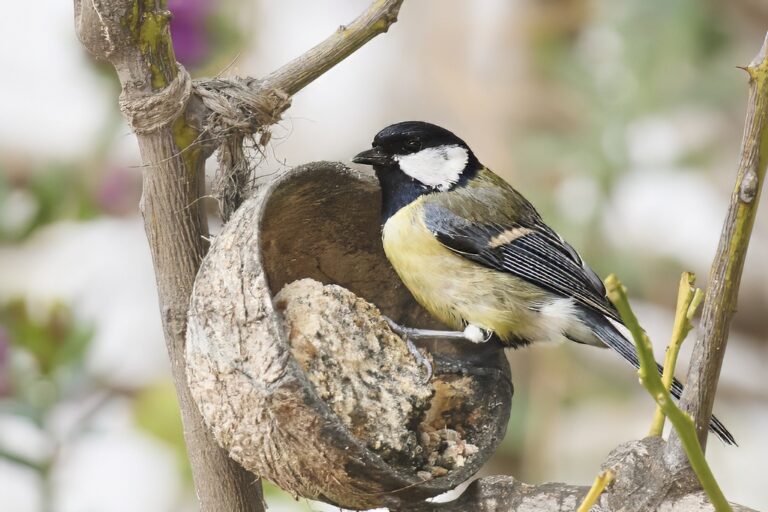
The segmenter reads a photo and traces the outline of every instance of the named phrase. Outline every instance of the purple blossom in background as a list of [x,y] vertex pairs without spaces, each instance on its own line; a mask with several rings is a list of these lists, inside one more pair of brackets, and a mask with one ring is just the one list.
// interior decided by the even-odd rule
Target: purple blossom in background
[[138,172],[120,167],[111,167],[106,170],[96,191],[95,198],[96,202],[104,212],[113,215],[128,215],[133,214],[137,211],[137,207],[141,193],[141,176]]
[[11,395],[12,387],[10,376],[10,338],[6,329],[0,325],[0,397]]
[[207,19],[212,11],[216,0],[169,0],[168,7],[172,14],[170,29],[177,60],[187,67],[194,68],[203,62],[208,56],[210,49],[207,28]]

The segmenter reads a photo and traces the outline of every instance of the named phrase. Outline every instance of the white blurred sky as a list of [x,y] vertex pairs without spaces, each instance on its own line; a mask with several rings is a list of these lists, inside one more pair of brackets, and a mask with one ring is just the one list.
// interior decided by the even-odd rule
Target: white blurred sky
[[75,155],[82,156],[88,146],[87,141],[94,138],[104,118],[104,109],[112,100],[109,89],[91,71],[74,31],[72,1],[42,0],[34,5],[35,15],[30,12],[30,4],[25,2],[4,2],[4,14],[0,19],[0,32],[4,41],[0,46],[0,68],[3,72],[3,79],[0,85],[0,149],[22,152],[42,158],[47,157],[64,158]]

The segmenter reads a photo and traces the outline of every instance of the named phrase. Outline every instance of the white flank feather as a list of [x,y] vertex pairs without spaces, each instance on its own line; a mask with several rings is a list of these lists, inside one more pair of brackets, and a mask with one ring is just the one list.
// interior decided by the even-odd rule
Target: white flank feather
[[565,334],[571,335],[580,330],[581,324],[578,320],[575,313],[575,301],[571,298],[554,298],[548,303],[542,306],[539,311],[540,315],[536,326],[539,331],[535,337],[542,340],[553,341],[566,341]]
[[483,343],[489,340],[490,337],[485,334],[482,329],[472,324],[466,326],[463,332],[466,339],[474,343]]

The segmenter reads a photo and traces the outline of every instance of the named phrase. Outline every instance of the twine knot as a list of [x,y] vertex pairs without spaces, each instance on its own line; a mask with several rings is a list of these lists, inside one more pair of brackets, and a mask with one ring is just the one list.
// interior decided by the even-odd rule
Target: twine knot
[[119,99],[119,108],[128,120],[135,133],[140,134],[150,133],[159,130],[175,120],[183,112],[192,93],[192,81],[189,74],[183,66],[178,64],[176,77],[163,89],[146,93],[140,93],[124,88]]
[[[258,79],[235,77],[193,81],[184,67],[179,64],[176,77],[163,89],[147,93],[124,89],[119,100],[120,108],[137,134],[147,134],[166,127],[182,115],[193,92],[200,99],[207,111],[202,132],[196,143],[205,143],[219,150],[219,168],[213,186],[213,193],[219,200],[222,215],[225,221],[253,190],[253,168],[249,163],[244,148],[245,141],[251,141],[254,145],[265,146],[270,138],[269,126],[279,121],[281,115],[290,105],[290,96],[282,91],[262,87]],[[258,140],[254,140],[253,135],[260,134]]]

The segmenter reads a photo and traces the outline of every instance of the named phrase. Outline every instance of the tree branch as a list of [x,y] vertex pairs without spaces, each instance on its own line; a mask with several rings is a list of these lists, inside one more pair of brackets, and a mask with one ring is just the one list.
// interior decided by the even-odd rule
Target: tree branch
[[[685,389],[681,398],[681,407],[693,417],[701,446],[705,449],[712,410],[732,317],[735,312],[740,281],[768,161],[768,35],[759,53],[745,69],[750,78],[750,92],[739,166],[735,186],[715,258],[711,270],[703,309],[699,336],[694,346]],[[674,431],[670,437],[669,455],[679,463],[684,463],[685,455],[678,435]]]
[[[212,112],[192,85],[187,72],[177,64],[169,31],[170,14],[164,0],[74,0],[75,26],[81,42],[96,57],[108,61],[114,66],[122,84],[121,107],[136,131],[144,168],[141,208],[154,265],[165,337],[180,405],[190,463],[201,508],[205,512],[263,512],[261,488],[256,477],[239,466],[216,444],[191,397],[186,381],[184,351],[188,304],[195,277],[206,250],[207,221],[200,198],[204,193],[204,163],[212,148],[200,143]],[[365,13],[348,27],[272,74],[264,81],[245,81],[269,99],[263,103],[274,106],[265,117],[248,116],[247,129],[254,134],[260,125],[253,118],[273,122],[290,103],[286,100],[274,101],[275,89],[294,94],[378,34],[384,32],[394,22],[402,0],[377,0]]]
[[[698,288],[694,287],[695,275],[689,272],[683,272],[679,285],[676,312],[671,339],[666,351],[662,377],[663,386],[669,393],[673,380],[679,351],[692,327],[691,321],[703,299],[703,292]],[[662,436],[666,417],[661,406],[657,405],[649,432],[649,436]]]
[[576,512],[589,512],[597,502],[600,496],[605,490],[608,485],[612,482],[615,476],[611,470],[604,470],[596,478],[583,501],[579,506]]
[[265,90],[277,89],[293,96],[307,85],[353,53],[377,35],[387,32],[390,26],[396,21],[403,0],[376,0],[367,10],[347,26],[342,25],[335,33],[299,57],[291,61],[265,77],[261,80],[260,87]]
[[265,145],[269,138],[269,134],[265,127],[278,121],[282,112],[290,106],[290,97],[296,93],[379,34],[385,33],[396,20],[403,0],[375,0],[364,13],[347,26],[342,26],[325,40],[298,57],[262,79],[242,78],[217,79],[197,82],[194,91],[211,114],[204,116],[207,133],[205,138],[214,141],[219,150],[219,167],[213,189],[214,196],[218,198],[223,220],[227,221],[230,216],[253,191],[253,170],[246,160],[243,149],[243,141],[260,131],[263,135],[258,139],[260,145]]
[[[644,512],[652,510],[666,510],[678,512],[711,512],[715,510],[703,491],[695,487],[695,476],[692,482],[684,476],[673,472],[663,462],[663,454],[666,444],[661,438],[649,438],[622,444],[613,451],[602,465],[602,469],[615,475],[615,479],[599,497],[593,509],[601,511]],[[510,476],[495,475],[475,480],[458,499],[445,503],[423,503],[401,508],[397,512],[511,512],[521,510],[541,512],[574,512],[590,491],[589,487],[560,483],[547,483],[532,485],[521,482]],[[731,504],[733,512],[757,512],[744,506]]]
[[187,388],[184,354],[187,309],[194,279],[207,247],[204,237],[207,233],[207,222],[198,199],[203,193],[203,154],[191,145],[201,132],[200,123],[181,106],[181,114],[158,126],[141,115],[161,109],[172,109],[175,113],[187,98],[179,74],[184,72],[176,63],[169,31],[170,14],[160,2],[120,0],[75,0],[75,14],[78,37],[95,56],[111,61],[123,85],[120,106],[127,105],[138,119],[131,119],[133,124],[143,119],[148,125],[136,135],[144,164],[141,209],[154,265],[164,332],[180,407],[191,468],[202,510],[208,512],[263,512],[261,490],[255,477],[241,468],[213,440]]

